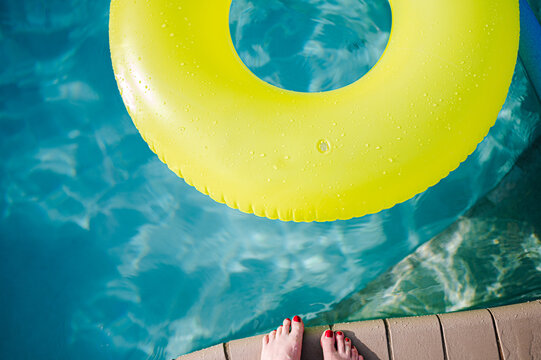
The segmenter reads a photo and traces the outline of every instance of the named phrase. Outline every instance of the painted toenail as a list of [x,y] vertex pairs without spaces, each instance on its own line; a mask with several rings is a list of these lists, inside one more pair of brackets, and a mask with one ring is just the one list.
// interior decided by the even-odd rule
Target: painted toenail
[[345,341],[348,342],[351,340],[349,338],[345,338]]
[[293,318],[293,321],[296,322],[301,322],[301,318],[299,316],[295,315]]
[[333,337],[333,332],[330,330],[326,330],[325,335],[326,337],[331,338]]
[[340,331],[339,330],[336,334],[339,336],[342,336],[344,334]]
[[287,321],[292,321],[288,318],[284,319]]

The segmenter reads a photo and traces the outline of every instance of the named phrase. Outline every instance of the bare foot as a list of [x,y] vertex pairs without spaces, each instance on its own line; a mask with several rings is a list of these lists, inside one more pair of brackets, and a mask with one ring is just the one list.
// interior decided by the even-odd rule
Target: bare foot
[[324,360],[364,360],[363,356],[358,354],[357,349],[351,344],[351,340],[345,336],[341,331],[337,331],[335,334],[330,330],[326,330],[322,335],[321,340],[321,344],[323,351],[324,356]]
[[285,319],[282,325],[267,335],[264,336],[262,340],[262,347],[261,360],[300,360],[301,355],[302,341],[304,326],[300,317],[299,316],[295,316],[292,323],[290,319]]

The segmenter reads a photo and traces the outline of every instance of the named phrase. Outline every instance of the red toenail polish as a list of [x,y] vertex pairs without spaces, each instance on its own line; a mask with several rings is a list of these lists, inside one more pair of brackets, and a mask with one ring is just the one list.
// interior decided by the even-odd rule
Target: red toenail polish
[[287,321],[292,321],[288,318],[284,319]]
[[339,336],[342,336],[344,334],[340,331],[339,330],[336,334]]
[[349,338],[345,338],[345,341],[348,342],[351,340]]
[[333,332],[330,330],[326,330],[325,335],[325,336],[329,338],[333,337]]
[[293,318],[293,321],[296,322],[301,322],[301,318],[299,316],[295,315]]

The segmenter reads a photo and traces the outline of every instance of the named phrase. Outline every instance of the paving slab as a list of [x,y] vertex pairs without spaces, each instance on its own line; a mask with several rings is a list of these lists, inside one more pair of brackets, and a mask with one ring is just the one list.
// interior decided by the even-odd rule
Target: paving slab
[[226,351],[228,352],[229,358],[228,360],[250,360],[259,359],[261,354],[262,343],[262,339],[263,335],[246,338],[232,341],[226,344]]
[[541,360],[541,304],[537,301],[532,302],[495,308],[491,308],[490,311],[493,315],[500,342],[503,360],[520,360],[524,359],[531,360]]
[[301,360],[323,360],[323,354],[320,342],[321,336],[323,332],[331,328],[328,326],[319,326],[313,327],[305,328],[303,339],[303,344],[302,349]]
[[220,344],[209,348],[185,355],[179,357],[175,360],[227,360],[225,356],[223,344]]
[[442,326],[445,347],[448,360],[474,360],[478,359],[491,360],[500,360],[497,340],[492,318],[489,311],[485,310],[476,310],[474,311],[444,314],[439,316]]
[[391,359],[396,360],[444,360],[443,346],[438,318],[434,315],[429,316],[405,318],[386,319],[389,330],[389,338],[391,350]]
[[[259,359],[261,353],[262,341],[263,335],[252,337],[229,342],[226,346],[229,356],[229,360],[250,360]],[[320,343],[320,338],[322,333],[330,328],[327,326],[320,326],[314,327],[305,328],[303,338],[303,342],[301,360],[323,360],[323,355]]]
[[370,321],[337,324],[332,327],[334,331],[342,330],[346,336],[351,339],[352,343],[363,356],[365,360],[390,360],[388,352],[387,335],[386,336],[385,324],[383,320],[374,320]]

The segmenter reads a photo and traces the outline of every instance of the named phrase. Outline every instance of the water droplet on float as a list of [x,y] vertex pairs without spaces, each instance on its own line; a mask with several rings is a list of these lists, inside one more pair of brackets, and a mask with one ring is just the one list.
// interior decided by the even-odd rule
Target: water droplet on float
[[331,147],[329,143],[326,139],[321,139],[323,140],[319,140],[317,144],[317,148],[320,153],[327,153],[330,151]]

